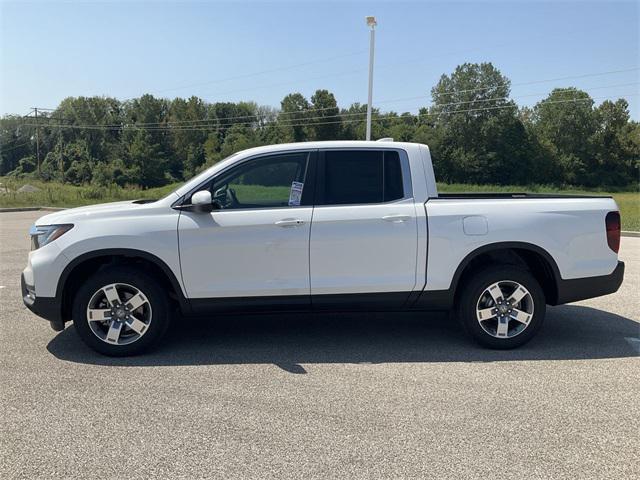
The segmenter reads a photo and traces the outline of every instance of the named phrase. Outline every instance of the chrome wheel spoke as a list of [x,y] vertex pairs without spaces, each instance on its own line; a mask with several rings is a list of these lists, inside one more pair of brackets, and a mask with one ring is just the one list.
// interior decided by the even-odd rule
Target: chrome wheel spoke
[[490,307],[492,308],[486,308],[477,310],[477,317],[480,322],[491,319],[496,317],[497,314],[494,307]]
[[111,324],[107,333],[106,340],[107,342],[117,344],[119,339],[122,328],[122,323],[115,321],[111,321]]
[[496,334],[499,337],[507,337],[508,333],[509,321],[509,317],[502,317],[498,319]]
[[121,301],[115,284],[104,286],[102,290],[110,306],[115,306],[121,303]]
[[138,334],[142,336],[147,328],[147,325],[134,316],[130,314],[130,318],[125,321],[126,325]]
[[503,294],[501,289],[498,283],[496,283],[487,288],[486,292],[490,295],[493,300],[495,304],[501,303],[503,300]]
[[529,294],[529,292],[520,285],[518,285],[518,286],[508,299],[509,302],[513,305],[515,305],[519,303],[525,296]]
[[95,321],[100,321],[109,320],[111,317],[111,309],[88,309],[88,319],[90,322]]
[[132,311],[136,310],[146,303],[147,303],[146,297],[140,292],[130,298],[126,301],[126,306]]
[[531,319],[532,315],[528,313],[518,309],[514,308],[512,308],[510,314],[511,318],[525,325],[529,325],[528,324]]

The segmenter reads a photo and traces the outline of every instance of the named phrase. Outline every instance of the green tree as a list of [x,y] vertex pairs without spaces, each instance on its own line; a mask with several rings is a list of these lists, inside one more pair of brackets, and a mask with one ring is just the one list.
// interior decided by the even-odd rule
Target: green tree
[[233,125],[228,131],[221,150],[222,157],[224,158],[242,150],[256,146],[260,143],[252,129],[243,125]]
[[283,98],[281,102],[281,111],[278,120],[281,124],[289,133],[291,142],[301,142],[306,141],[309,137],[308,129],[305,125],[309,116],[310,105],[306,98],[301,93],[292,93]]
[[209,133],[203,147],[205,158],[205,165],[203,165],[207,167],[216,163],[222,159],[220,151],[221,144],[217,133],[213,132]]
[[214,103],[212,107],[214,116],[218,121],[217,130],[219,133],[221,141],[223,141],[228,131],[235,125],[256,126],[258,121],[256,109],[257,105],[253,102],[242,102],[236,103],[228,102]]
[[595,158],[590,142],[597,129],[597,119],[593,109],[593,100],[586,92],[573,88],[553,89],[548,97],[534,106],[534,123],[536,133],[541,143],[551,155],[554,161],[560,168],[563,181],[572,184],[587,185],[591,183],[590,178],[592,174],[589,169],[595,165]]
[[170,103],[169,110],[169,122],[171,122],[171,141],[173,154],[168,161],[169,172],[175,179],[192,176],[205,161],[203,145],[207,138],[207,129],[211,124],[215,124],[216,119],[209,118],[209,110],[205,102],[200,98],[193,96],[186,100],[177,98]]
[[[0,175],[7,174],[36,177],[36,130],[38,139],[41,179],[84,183],[154,186],[188,177],[236,151],[259,145],[295,141],[339,139],[364,139],[366,106],[357,103],[340,110],[333,94],[326,90],[317,90],[309,102],[300,92],[283,97],[280,110],[250,102],[229,102],[209,103],[198,97],[170,100],[147,95],[125,101],[107,97],[70,97],[63,100],[54,112],[39,112],[37,130],[34,117],[6,116],[0,119]],[[418,115],[373,109],[372,138],[392,137],[398,141],[413,141],[429,144],[438,179],[449,182],[477,182],[498,184],[529,183],[564,183],[589,186],[614,186],[637,185],[640,172],[640,125],[630,119],[626,100],[606,101],[597,107],[587,93],[573,88],[553,90],[548,97],[532,108],[518,108],[510,98],[510,81],[490,63],[470,64],[459,65],[451,74],[442,76],[432,90],[432,106],[420,108]]]
[[508,107],[514,103],[508,98],[510,93],[510,80],[490,63],[466,63],[457,67],[451,75],[442,75],[438,83],[431,90],[433,106],[431,114],[450,114],[463,111],[467,118],[490,117],[493,111],[504,107]]
[[[121,102],[114,98],[106,97],[68,97],[63,100],[51,115],[48,121],[42,122],[46,125],[58,125],[58,127],[51,128],[45,136],[43,144],[46,150],[53,149],[58,143],[70,144],[81,140],[88,149],[88,153],[91,158],[100,158],[106,160],[113,158],[120,153],[123,118],[123,110]],[[80,125],[96,126],[101,125],[105,128],[76,128]]]
[[335,140],[340,138],[340,133],[341,127],[340,122],[339,109],[334,95],[327,90],[317,90],[311,98],[312,104],[309,121],[311,136],[314,140]]
[[[366,132],[366,118],[367,106],[359,103],[353,103],[347,108],[340,111],[343,120],[341,132],[341,139],[348,140],[364,140]],[[380,131],[379,122],[372,122],[372,134],[374,138],[381,138]],[[378,113],[378,109],[374,108],[373,112],[376,116]]]
[[413,141],[416,133],[417,121],[416,117],[407,112],[405,112],[393,120],[388,128],[385,136],[387,136],[394,139],[394,141],[409,142]]
[[443,75],[432,91],[433,106],[426,115],[441,133],[439,145],[433,150],[438,161],[435,166],[443,172],[442,176],[446,181],[488,183],[527,183],[534,168],[528,153],[527,135],[524,126],[518,117],[515,103],[509,99],[510,81],[490,63],[472,64],[467,63],[457,67],[451,75]]
[[31,138],[33,134],[32,127],[27,127],[23,126],[24,120],[20,116],[8,115],[0,120],[0,175],[5,175],[17,168],[21,159],[29,156],[33,153],[35,156],[35,143]]
[[634,164],[639,159],[638,150],[631,137],[630,120],[627,100],[620,99],[615,102],[608,100],[604,101],[594,112],[597,123],[597,128],[590,141],[595,157],[592,162],[587,181],[590,186],[607,185],[627,185],[637,178],[637,171]]
[[129,147],[129,156],[131,163],[131,171],[135,179],[144,187],[153,187],[163,185],[166,181],[165,171],[166,161],[164,153],[161,149],[161,145],[155,142],[153,136],[150,132],[143,130],[139,130],[135,135],[132,142]]

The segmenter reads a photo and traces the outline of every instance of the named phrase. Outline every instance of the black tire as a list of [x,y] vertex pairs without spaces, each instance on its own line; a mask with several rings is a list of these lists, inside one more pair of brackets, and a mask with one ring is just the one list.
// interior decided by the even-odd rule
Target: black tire
[[[108,356],[129,356],[141,353],[157,345],[169,327],[171,316],[171,312],[166,290],[148,274],[143,271],[128,267],[114,266],[99,271],[88,279],[81,287],[73,299],[72,310],[72,316],[75,329],[82,341],[95,351]],[[99,337],[93,330],[87,317],[87,308],[95,293],[103,287],[111,284],[124,284],[135,287],[145,296],[151,311],[148,324],[139,338],[131,343],[121,345],[109,343]],[[99,327],[106,330],[110,322],[106,320]],[[133,338],[137,335],[123,326],[123,331],[127,331]],[[144,312],[145,307],[137,311]]]
[[[529,271],[515,266],[506,265],[502,266],[491,267],[475,272],[460,285],[462,290],[458,296],[457,315],[459,320],[468,334],[478,343],[483,346],[494,349],[511,349],[521,346],[533,338],[542,326],[546,313],[546,303],[544,293],[538,282]],[[522,300],[533,306],[533,312],[526,326],[511,317],[507,323],[509,330],[514,336],[507,338],[498,338],[485,330],[486,327],[490,331],[494,320],[497,328],[498,318],[483,322],[484,328],[479,322],[476,309],[488,298],[485,293],[484,300],[481,298],[488,287],[498,282],[516,282],[524,287],[531,296]],[[518,332],[519,328],[523,329]]]

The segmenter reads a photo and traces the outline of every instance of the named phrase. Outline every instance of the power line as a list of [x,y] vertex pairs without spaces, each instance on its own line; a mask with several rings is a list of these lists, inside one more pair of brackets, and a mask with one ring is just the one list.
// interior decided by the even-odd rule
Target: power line
[[[506,82],[488,87],[480,87],[472,89],[444,92],[440,92],[441,95],[447,95],[455,93],[463,93],[486,90],[503,86],[522,86],[569,79],[587,78],[591,76],[598,76],[610,74],[621,73],[637,70],[639,68],[634,68],[605,72],[575,76],[570,76],[560,77],[553,79],[549,79],[513,84]],[[265,85],[261,85],[257,86],[225,91],[217,93],[217,95],[226,95],[236,93],[276,87],[288,85],[296,85],[326,78],[332,78],[338,76],[350,75],[363,72],[367,70],[366,68],[359,69],[332,74],[298,80]],[[429,97],[431,95],[424,95],[411,98],[414,99]],[[376,102],[377,103],[390,103],[396,100],[386,100],[388,101]],[[381,66],[379,68],[389,67],[387,66]]]
[[530,85],[542,83],[547,83],[553,81],[558,81],[570,79],[575,79],[606,75],[629,72],[639,70],[640,67],[635,67],[633,68],[586,74],[581,75],[560,77],[552,79],[538,80],[513,84],[509,82],[504,82],[504,83],[486,87],[481,87],[463,90],[453,90],[442,92],[435,92],[438,94],[443,95],[447,95],[471,92],[485,90],[502,86],[511,86],[509,87],[517,86]]
[[[639,82],[631,82],[631,83],[584,87],[558,87],[563,89],[574,88],[582,90],[590,90],[606,88],[614,88],[618,87],[635,85]],[[377,102],[378,104],[395,103],[399,103],[412,100],[419,100],[427,97],[430,95],[420,95],[422,96],[407,97],[390,100],[385,100]],[[522,98],[530,96],[544,95],[549,92],[543,92],[539,93],[531,94],[513,96],[513,98]],[[518,84],[513,84],[513,86],[527,85],[531,83],[520,83]],[[454,93],[462,93],[472,91],[470,90],[461,90]],[[553,79],[548,80],[534,82],[536,83],[540,83],[553,81]],[[470,102],[477,101],[485,101],[483,100],[473,100]],[[451,90],[449,94],[454,94]],[[449,105],[447,104],[439,104],[442,105]]]
[[[70,125],[53,125],[49,127],[72,128],[94,130],[121,130],[125,129],[138,130],[161,131],[199,131],[206,132],[219,131],[222,127],[208,128],[207,126],[174,128],[168,127],[154,127],[142,128],[136,125],[110,126],[92,126]],[[405,114],[404,117],[394,115],[378,116],[373,118],[374,121],[380,121],[392,119],[400,120],[407,117],[412,117],[418,119],[424,117],[434,117],[453,114],[464,113],[471,113],[512,108],[519,108],[516,104],[505,105],[472,109],[466,109],[433,113],[411,114]],[[342,123],[351,123],[364,121],[364,119],[341,120],[322,122],[312,122],[285,124],[278,123],[279,126],[289,127],[304,126],[313,126]],[[611,96],[603,96],[601,97],[592,97],[580,99],[554,100],[544,100],[544,104],[573,103],[588,102],[599,99],[607,99]],[[249,122],[239,122],[234,125],[253,126]],[[638,93],[626,94],[630,96],[638,95]],[[34,126],[34,124],[22,124],[26,126]]]
[[[366,50],[360,50],[355,52],[340,55],[310,62],[306,62],[289,66],[279,67],[274,69],[256,72],[220,79],[161,90],[156,90],[156,93],[188,88],[217,83],[222,83],[227,81],[258,76],[263,74],[289,70],[318,63],[323,63],[342,58],[359,55],[368,51]],[[448,57],[458,54],[481,50],[500,48],[513,44],[508,42],[498,44],[472,48],[468,49],[444,52],[434,56],[430,56],[428,60],[422,59],[411,59],[404,61],[388,64],[381,64],[377,69],[387,69],[410,64],[422,64],[432,62],[433,58]],[[218,93],[220,95],[258,89],[291,84],[292,82],[283,83],[266,86],[261,86]],[[361,72],[367,70],[367,67],[362,69],[317,77],[314,79],[332,77],[334,76]],[[311,79],[301,80],[305,82]]]
[[[190,121],[138,123],[128,124],[94,124],[72,125],[48,125],[52,127],[69,128],[96,128],[105,129],[110,126],[115,130],[135,128],[153,131],[170,129],[176,131],[190,130],[197,131],[194,127],[205,129],[212,127],[222,128],[245,124],[253,124],[262,117],[258,114],[228,117],[220,119],[194,120]],[[276,117],[280,126],[291,126],[292,124],[284,122],[295,122],[302,121],[307,122],[318,119],[322,120],[328,117],[341,117],[339,118],[367,115],[363,112],[341,113],[296,119],[292,118],[280,118],[285,114],[280,114]],[[547,92],[541,92],[513,97],[496,97],[484,99],[456,102],[435,105],[431,107],[440,108],[450,106],[456,106],[494,101],[506,101],[545,94]],[[591,90],[636,85],[640,82],[590,87]],[[315,110],[311,109],[297,112],[288,112],[299,114],[308,112],[315,113],[322,110],[333,109],[338,107],[328,107]],[[562,91],[562,95],[575,95],[576,91],[572,90]],[[243,122],[228,122],[233,119],[247,119]]]
[[[635,68],[622,69],[600,72],[582,74],[580,75],[560,77],[509,84],[511,87],[537,84],[563,80],[584,78],[608,75],[639,70],[640,66]],[[208,123],[217,121],[219,119],[214,119],[190,120],[176,121],[139,123],[138,125],[148,125],[185,124]],[[441,95],[450,94],[449,95],[476,91],[480,91],[507,85],[510,83],[505,81],[504,83],[486,87],[480,87],[472,89],[458,90],[452,90],[445,92],[440,92]],[[376,104],[385,104],[426,98],[430,95],[422,95],[420,96],[389,99],[376,102]],[[297,115],[309,112],[314,112],[336,108],[338,107],[325,107],[319,109],[311,108],[293,112],[278,112],[278,116],[291,115]],[[225,117],[224,120],[257,118],[260,115],[256,114],[236,116],[232,117]],[[587,87],[593,89],[614,87],[622,85],[611,85],[613,86],[591,87]],[[55,111],[55,109],[42,108],[38,107],[39,110],[48,111]],[[75,119],[58,118],[61,120],[75,121]],[[54,117],[40,117],[49,119]],[[440,104],[444,106],[449,104]]]
[[[195,87],[224,82],[237,79],[248,78],[265,74],[288,70],[319,63],[323,63],[342,58],[354,56],[367,52],[367,50],[359,50],[359,51],[327,58],[311,62],[307,62],[283,67],[220,79],[161,90],[156,90],[157,93]],[[274,84],[266,86],[261,86],[229,91],[218,93],[220,95],[265,88],[269,88],[301,82],[299,81],[294,82],[290,82]],[[384,65],[377,67],[382,69],[395,68],[401,65],[431,62],[432,57],[428,60],[411,60]],[[305,82],[312,80],[363,72],[367,70],[367,67],[360,69],[301,80]],[[490,48],[503,47],[511,43],[504,43],[498,45],[469,49],[441,54],[436,57],[445,56]]]
[[[118,129],[125,127],[130,128],[136,128],[138,127],[150,130],[157,129],[164,130],[168,128],[175,130],[180,130],[184,127],[200,127],[204,128],[212,126],[222,127],[229,127],[237,124],[254,123],[258,121],[267,119],[268,116],[257,114],[201,120],[174,121],[126,124],[128,123],[109,124],[51,125],[52,126],[75,128],[83,128],[98,127],[100,128],[111,127]],[[367,112],[338,113],[331,115],[326,115],[297,119],[281,118],[287,113],[294,114],[315,113],[329,109],[335,109],[339,107],[326,107],[326,108],[302,110],[297,112],[286,112],[278,114],[276,117],[281,125],[287,126],[286,121],[307,121],[315,119],[322,119],[328,117],[348,117],[352,116],[365,115]],[[493,98],[439,104],[431,106],[437,108],[495,101],[506,101],[535,96],[543,95],[548,92],[540,92],[536,93],[511,97],[491,97]],[[591,90],[637,85],[638,82],[631,83],[588,87]],[[574,94],[577,92],[569,89],[560,93],[568,95]],[[234,119],[248,119],[244,122],[228,122]],[[51,119],[56,117],[47,117]]]
[[[513,96],[497,97],[482,99],[477,99],[465,101],[445,103],[443,104],[434,104],[430,107],[438,108],[448,106],[452,106],[473,103],[477,103],[495,101],[517,99],[544,95],[549,92],[538,92],[529,94]],[[614,88],[638,85],[640,82],[631,82],[631,83],[608,85],[589,87],[584,88],[586,89],[579,89],[580,91],[595,90],[606,88]],[[563,89],[562,94],[575,94],[578,90]]]
[[[548,92],[540,92],[536,93],[516,96],[495,97],[484,99],[472,100],[432,105],[432,107],[440,107],[461,105],[494,101],[509,100],[537,96],[546,94]],[[287,114],[291,115],[303,113],[315,113],[319,111],[338,108],[339,107],[324,107],[326,108],[314,109],[313,108],[295,112],[286,112],[278,114],[277,118],[280,119],[281,116]],[[614,88],[618,87],[638,85],[640,82],[632,82],[630,83],[589,87],[589,90],[594,90],[606,88]],[[166,125],[176,125],[188,123],[190,125],[195,126],[195,124],[216,121],[214,120],[195,120],[193,121],[178,121],[174,122],[170,121],[166,122]],[[352,113],[338,113],[334,115],[325,115],[328,116],[334,116],[345,117],[357,115],[365,115],[367,112],[356,112]],[[233,117],[226,117],[222,120],[226,121],[241,118],[260,118],[259,114]],[[230,122],[219,126],[231,126],[238,122]],[[135,125],[162,125],[159,121],[158,123],[142,124]],[[563,91],[562,94],[574,94],[574,91]],[[305,120],[316,118],[324,118],[325,116],[317,117],[306,117]]]
[[29,145],[32,142],[26,142],[12,147],[10,148],[1,148],[0,146],[0,153],[2,153],[14,150],[21,147]]
[[219,83],[223,83],[229,81],[258,76],[270,73],[280,72],[315,64],[329,62],[337,59],[355,56],[366,52],[366,50],[360,50],[358,51],[339,55],[317,60],[286,66],[255,72],[228,77],[209,81],[192,84],[160,90],[156,90],[156,93],[171,91]]
[[[509,86],[520,86],[537,84],[570,79],[575,79],[593,77],[633,71],[640,69],[640,67],[616,70],[583,74],[575,76],[567,76],[512,84]],[[440,92],[443,94],[465,93],[475,91],[485,90],[499,86],[509,85],[509,82],[500,84],[489,87],[481,87],[473,89],[461,90],[451,90],[447,92]],[[375,102],[378,104],[393,103],[408,100],[420,99],[428,97],[430,95],[423,95],[414,97],[386,100]],[[332,109],[337,107],[327,107],[322,109],[308,109],[297,112],[282,112],[278,115],[293,115],[305,112],[314,112],[319,110]],[[176,124],[179,122],[182,123],[208,122],[210,120],[201,120],[197,121],[182,121],[170,122]],[[245,115],[247,116],[225,117],[225,121],[236,118],[246,118],[253,117],[253,115]],[[269,85],[269,87],[278,86],[282,84]],[[164,122],[157,122],[154,124],[161,124]],[[364,71],[367,69],[362,69],[358,71]],[[349,74],[354,72],[345,72]],[[287,82],[291,84],[296,82]],[[227,93],[234,93],[232,92],[224,92]]]
[[[394,115],[388,115],[378,116],[373,119],[379,121],[395,119],[400,120],[407,117],[412,117],[418,119],[422,117],[436,117],[444,115],[462,113],[471,113],[478,112],[511,108],[520,108],[515,104],[479,108],[473,109],[459,110],[444,112],[430,113],[414,114],[406,113],[402,116]],[[297,126],[311,126],[331,124],[360,122],[364,121],[363,117],[358,119],[344,120],[295,124],[279,124],[277,125],[290,127]],[[579,99],[556,100],[546,101],[542,101],[546,104],[565,103],[572,103],[587,102],[598,99],[609,98],[609,96],[594,97]],[[627,96],[640,95],[637,93],[632,93]],[[366,115],[366,112],[356,114],[359,115]]]
[[314,77],[310,77],[305,79],[297,80],[290,81],[267,85],[262,85],[227,91],[217,93],[216,95],[227,95],[233,93],[243,92],[276,87],[288,85],[297,85],[327,78],[331,78],[339,76],[354,75],[352,74],[360,73],[368,69],[364,68],[363,69],[359,69],[347,71],[331,74]]

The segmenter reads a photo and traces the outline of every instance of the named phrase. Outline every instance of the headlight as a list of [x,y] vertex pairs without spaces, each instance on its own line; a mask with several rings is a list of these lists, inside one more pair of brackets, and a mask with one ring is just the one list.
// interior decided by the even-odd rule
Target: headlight
[[55,240],[71,229],[75,225],[71,224],[60,224],[56,225],[39,226],[33,225],[30,230],[31,244],[31,250],[35,250]]

